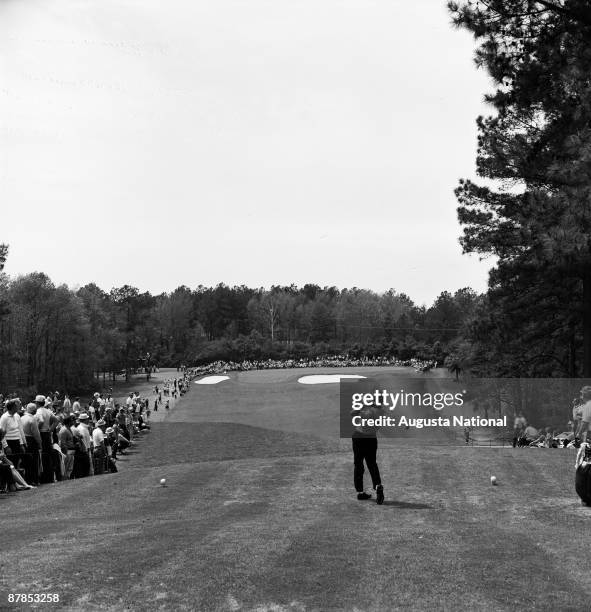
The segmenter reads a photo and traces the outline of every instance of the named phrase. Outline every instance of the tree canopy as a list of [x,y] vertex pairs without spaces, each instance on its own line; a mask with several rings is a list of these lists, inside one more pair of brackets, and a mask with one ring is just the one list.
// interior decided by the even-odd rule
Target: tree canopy
[[[518,358],[520,373],[539,374],[554,370],[549,364],[567,364],[562,372],[591,374],[591,7],[587,1],[487,0],[448,3],[455,24],[472,32],[478,45],[475,55],[476,64],[489,72],[496,88],[485,97],[492,109],[491,116],[477,118],[478,134],[477,171],[482,183],[462,179],[456,191],[459,204],[458,216],[463,228],[461,243],[465,252],[496,256],[499,264],[490,276],[487,319],[492,343],[498,338],[497,363],[503,359],[501,345],[508,363],[520,354],[537,353],[547,358],[536,365]],[[503,328],[521,341],[505,344]]]

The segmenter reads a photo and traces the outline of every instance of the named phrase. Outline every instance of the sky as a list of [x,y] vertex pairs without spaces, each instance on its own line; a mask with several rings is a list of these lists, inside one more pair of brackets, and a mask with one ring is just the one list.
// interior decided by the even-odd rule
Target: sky
[[402,291],[418,303],[430,303],[442,291],[470,286],[484,292],[492,261],[461,253],[454,189],[460,177],[474,178],[477,115],[491,113],[482,101],[492,82],[473,63],[474,42],[468,33],[453,28],[443,0],[215,0],[0,0],[0,241],[11,245],[5,271],[11,276],[43,270],[55,283],[74,287],[93,282],[106,290],[126,284],[154,293],[220,283],[258,287],[311,284]]

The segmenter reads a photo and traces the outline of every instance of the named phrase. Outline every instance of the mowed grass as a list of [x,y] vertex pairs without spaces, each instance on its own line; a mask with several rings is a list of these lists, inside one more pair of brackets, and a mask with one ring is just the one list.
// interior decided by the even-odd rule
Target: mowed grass
[[[328,422],[321,419],[316,433],[306,419],[313,404],[319,413],[332,413],[335,388],[296,390],[291,402],[279,399],[273,385],[284,385],[283,394],[289,396],[290,375],[286,378],[257,384],[265,387],[255,423],[231,422],[230,409],[238,397],[250,398],[249,382],[233,379],[224,402],[222,384],[213,389],[197,386],[151,432],[142,437],[118,474],[67,482],[0,497],[5,523],[2,545],[2,609],[27,609],[7,604],[8,592],[60,593],[61,607],[73,610],[111,609],[116,610],[489,610],[586,609],[591,598],[590,554],[586,540],[590,531],[591,508],[582,507],[574,491],[574,452],[558,449],[468,448],[401,444],[396,440],[381,441],[378,457],[386,489],[386,504],[356,501],[352,485],[352,460],[349,440],[340,440],[327,433]],[[263,422],[274,411],[300,413],[301,423],[292,415],[279,415],[277,421]],[[498,487],[489,484],[492,473],[498,478]]]

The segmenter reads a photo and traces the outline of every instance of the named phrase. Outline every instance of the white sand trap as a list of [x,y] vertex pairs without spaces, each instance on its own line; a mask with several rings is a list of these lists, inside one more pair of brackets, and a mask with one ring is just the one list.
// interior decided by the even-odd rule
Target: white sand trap
[[229,376],[224,376],[221,375],[217,376],[207,376],[197,381],[194,382],[197,384],[217,384],[221,382],[230,378]]
[[321,375],[312,375],[304,376],[298,379],[298,382],[302,384],[318,384],[339,383],[341,379],[362,379],[367,377],[359,375],[337,374],[323,374]]

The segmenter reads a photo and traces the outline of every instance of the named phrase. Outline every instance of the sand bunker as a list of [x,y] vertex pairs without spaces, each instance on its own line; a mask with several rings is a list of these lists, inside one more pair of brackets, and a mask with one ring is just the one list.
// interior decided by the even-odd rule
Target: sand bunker
[[298,382],[302,384],[316,384],[339,383],[341,379],[362,379],[367,377],[359,375],[337,374],[323,374],[321,375],[312,375],[304,376],[298,379]]
[[217,384],[221,382],[230,378],[229,376],[224,376],[221,375],[217,376],[207,376],[197,381],[194,382],[197,384]]

